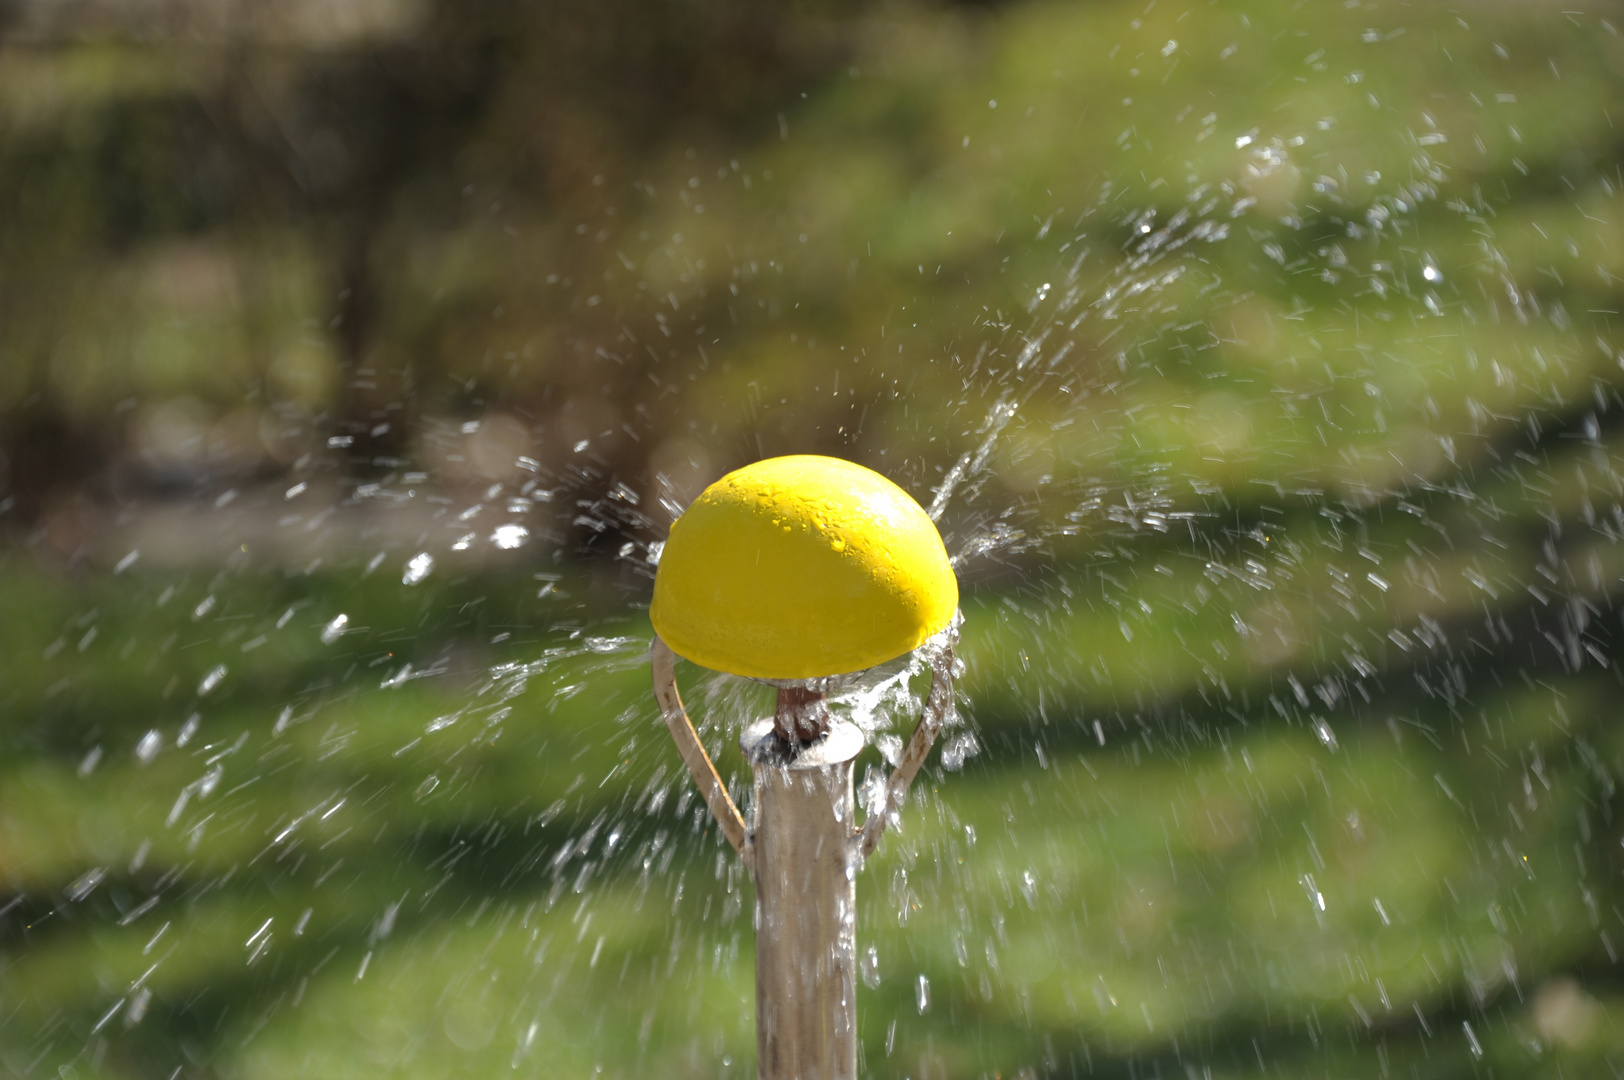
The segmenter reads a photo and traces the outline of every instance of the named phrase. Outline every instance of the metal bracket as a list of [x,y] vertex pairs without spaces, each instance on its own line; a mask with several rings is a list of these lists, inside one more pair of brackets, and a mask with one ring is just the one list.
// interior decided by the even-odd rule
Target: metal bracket
[[[657,634],[651,643],[651,662],[654,690],[661,714],[682,757],[723,834],[753,875],[753,838],[700,740],[681,700],[674,677],[675,654]],[[953,641],[946,642],[939,660],[932,665],[932,680],[924,711],[885,786],[880,805],[871,808],[860,831],[854,839],[859,865],[873,853],[889,821],[897,814],[916,775],[922,767],[938,735],[951,718],[955,707],[953,676]]]
[[943,651],[938,661],[932,664],[932,681],[923,713],[885,787],[881,805],[870,808],[857,841],[859,863],[864,862],[874,850],[887,824],[900,809],[913,780],[923,765],[937,736],[953,715],[955,706],[953,678],[954,641],[951,637],[943,646]]
[[651,663],[654,691],[662,716],[679,751],[705,800],[707,807],[728,841],[753,875],[753,844],[742,817],[728,793],[715,767],[700,741],[680,697],[674,675],[675,654],[656,633],[651,644]]

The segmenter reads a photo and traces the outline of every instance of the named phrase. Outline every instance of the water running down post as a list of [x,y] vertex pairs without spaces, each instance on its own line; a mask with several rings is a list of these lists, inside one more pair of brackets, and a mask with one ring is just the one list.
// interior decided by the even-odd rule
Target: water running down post
[[[935,527],[912,499],[881,476],[837,458],[795,457],[764,461],[718,480],[674,525],[656,578],[650,667],[661,714],[713,817],[755,881],[758,1075],[764,1080],[854,1080],[857,1066],[856,987],[856,878],[953,711],[953,653],[958,587]],[[829,676],[854,673],[909,652],[936,634],[943,640],[930,650],[932,681],[922,717],[860,831],[853,794],[853,765],[866,740],[859,727],[831,717],[825,695]],[[772,681],[779,688],[774,717],[748,726],[740,742],[753,773],[752,820],[748,826],[728,794],[680,699],[668,636],[686,658],[721,671]]]
[[[747,730],[741,743],[754,773],[756,872],[755,876],[756,986],[758,1074],[769,1080],[855,1077],[856,1065],[856,868],[851,841],[854,829],[853,762],[865,743],[859,729],[849,723],[836,724],[804,748],[787,742],[775,731],[775,721],[761,721]],[[786,691],[780,690],[780,717]]]

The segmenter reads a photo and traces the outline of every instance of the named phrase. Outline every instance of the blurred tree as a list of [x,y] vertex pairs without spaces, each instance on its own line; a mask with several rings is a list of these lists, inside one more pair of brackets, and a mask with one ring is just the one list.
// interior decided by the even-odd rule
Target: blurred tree
[[[137,6],[16,4],[10,10],[0,97],[0,314],[9,328],[0,383],[0,429],[9,460],[55,431],[52,474],[9,475],[14,487],[81,485],[108,474],[145,406],[166,394],[198,396],[216,417],[245,402],[263,408],[280,395],[312,411],[310,429],[350,441],[348,460],[364,468],[412,456],[412,410],[452,397],[465,402],[503,390],[504,381],[463,377],[468,363],[415,337],[395,260],[404,241],[482,218],[543,217],[568,226],[602,210],[670,146],[701,133],[736,142],[772,124],[778,102],[808,84],[848,51],[847,4],[769,6],[742,3],[468,4],[293,5],[274,14],[250,6],[176,3]],[[222,463],[200,443],[192,461],[198,478],[216,474]],[[41,498],[27,495],[18,510],[37,514]]]
[[[1078,494],[1158,466],[1254,507],[1268,484],[1329,492],[1361,507],[1505,439],[1552,355],[1563,358],[1545,404],[1565,423],[1611,355],[1574,352],[1571,313],[1608,311],[1618,275],[1603,233],[1572,244],[1582,272],[1553,272],[1535,219],[1571,193],[1594,210],[1612,201],[1615,38],[1496,8],[1471,25],[1425,5],[1383,18],[1348,8],[1297,28],[1325,45],[1298,57],[1295,34],[1277,40],[1227,8],[1129,17],[1111,8],[651,3],[226,7],[177,3],[20,6],[0,70],[0,351],[5,458],[19,459],[24,414],[40,410],[63,443],[51,487],[108,477],[114,492],[205,487],[294,472],[422,470],[450,486],[540,485],[554,500],[549,522],[594,550],[657,537],[667,516],[729,463],[789,449],[839,451],[926,488],[968,446],[1019,368],[1052,343],[1042,378],[1024,378],[975,520],[1015,511],[1039,532]],[[1175,220],[1234,238],[1207,257],[1134,248]],[[1134,388],[1083,425],[1060,428],[1067,396],[1110,381],[1113,366]],[[1457,360],[1504,344],[1536,378],[1519,384]],[[1340,409],[1351,426],[1333,444],[1300,401]],[[1458,337],[1414,333],[1417,318],[1463,318]],[[1515,297],[1506,317],[1476,318],[1469,300]],[[1500,57],[1482,42],[1516,35],[1529,47]],[[1549,78],[1557,54],[1573,74]]]

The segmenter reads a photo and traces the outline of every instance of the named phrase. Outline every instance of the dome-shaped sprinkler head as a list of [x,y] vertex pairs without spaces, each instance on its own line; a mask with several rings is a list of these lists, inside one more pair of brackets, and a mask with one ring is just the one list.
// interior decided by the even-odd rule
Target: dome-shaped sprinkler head
[[[652,649],[654,687],[663,718],[719,826],[756,878],[758,1071],[762,1078],[842,1078],[855,1076],[855,873],[901,804],[938,733],[953,714],[953,656],[959,588],[942,540],[930,518],[908,494],[878,473],[850,462],[818,455],[767,459],[729,474],[708,488],[674,524],[660,557],[650,614],[656,633]],[[830,718],[824,694],[848,677],[930,644],[932,682],[923,715],[859,832],[852,790],[853,762],[865,743],[857,726]],[[685,712],[674,679],[675,655],[712,669],[772,683],[779,689],[775,716],[748,727],[741,741],[754,774],[753,821],[746,827]]]
[[776,680],[803,680],[861,671],[909,652],[949,625],[958,607],[957,582],[940,535],[919,504],[890,480],[863,466],[835,458],[805,455],[768,459],[730,473],[708,488],[673,525],[657,570],[651,616],[656,631],[677,654],[703,666],[738,675]]

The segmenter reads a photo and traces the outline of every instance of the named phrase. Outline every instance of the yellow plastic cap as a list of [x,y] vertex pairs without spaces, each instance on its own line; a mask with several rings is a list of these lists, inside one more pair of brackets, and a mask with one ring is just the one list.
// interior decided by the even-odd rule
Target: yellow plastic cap
[[658,566],[650,615],[656,631],[677,654],[711,669],[757,678],[800,679],[855,672],[903,655],[949,624],[958,606],[958,585],[939,533],[917,502],[881,474],[842,459],[805,455],[767,459],[730,473],[705,490],[673,525]]

